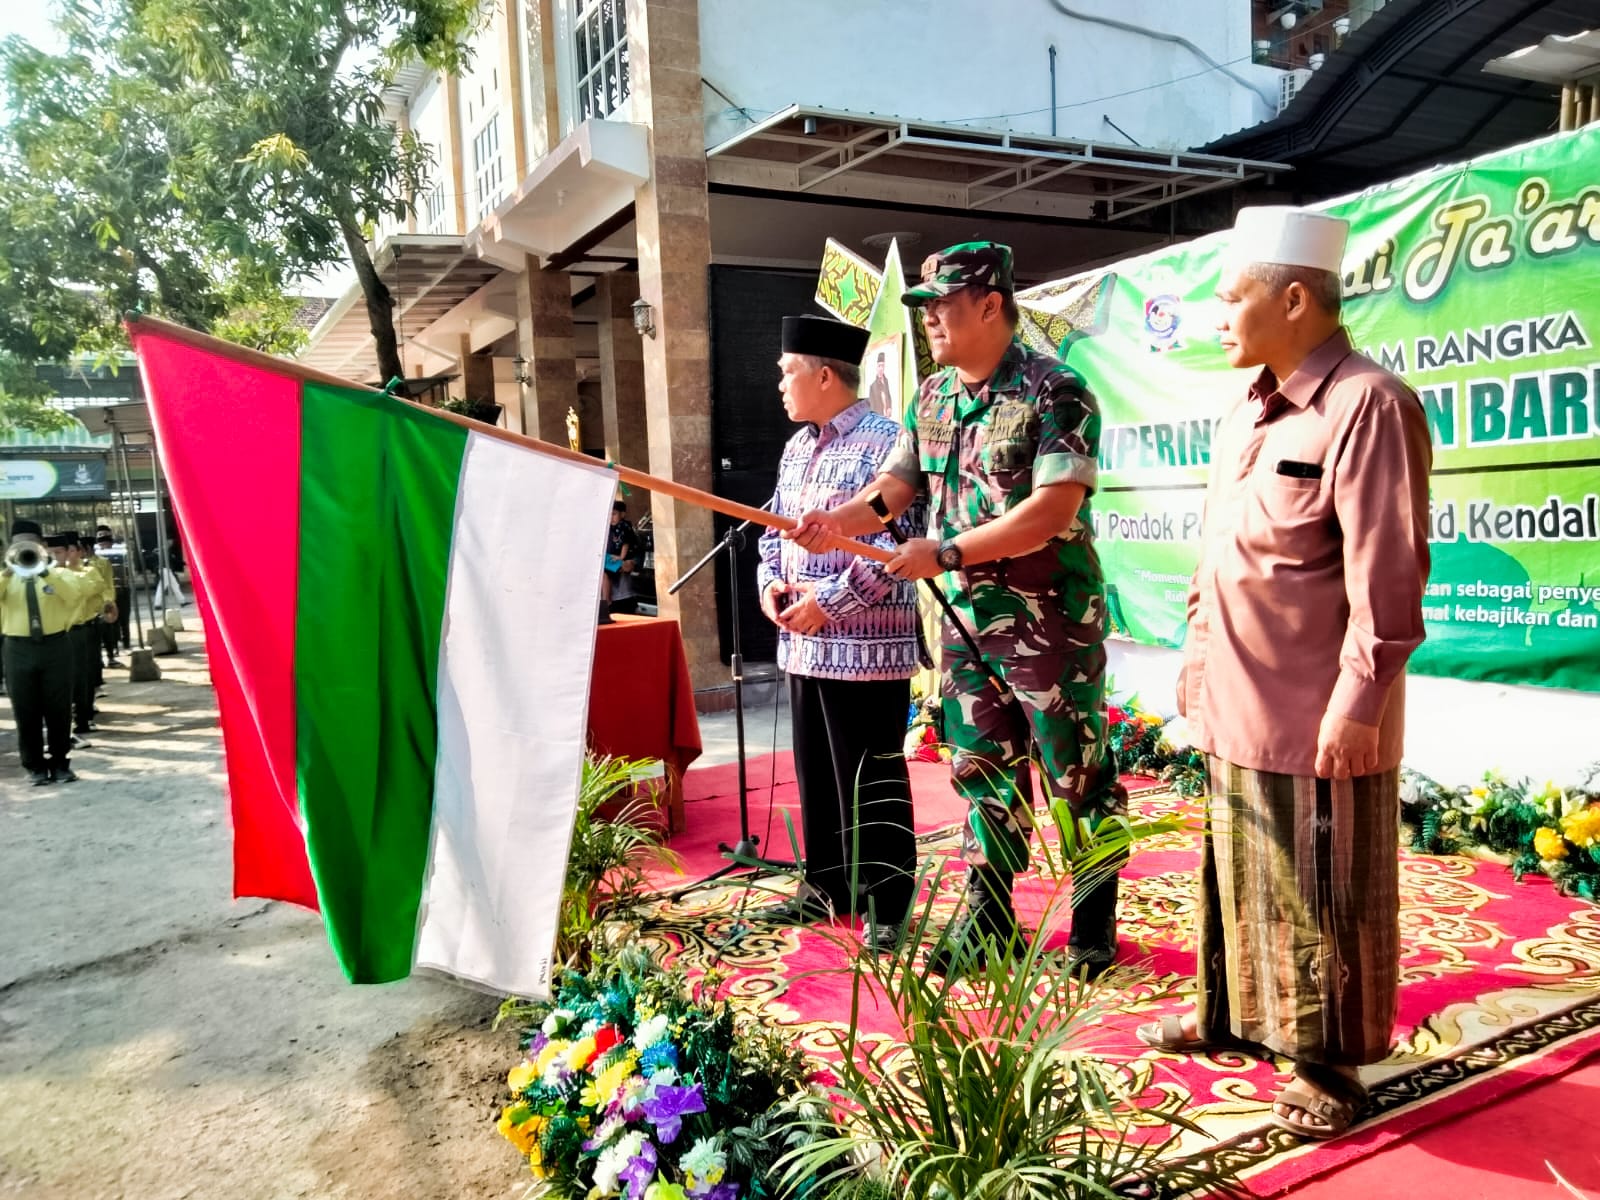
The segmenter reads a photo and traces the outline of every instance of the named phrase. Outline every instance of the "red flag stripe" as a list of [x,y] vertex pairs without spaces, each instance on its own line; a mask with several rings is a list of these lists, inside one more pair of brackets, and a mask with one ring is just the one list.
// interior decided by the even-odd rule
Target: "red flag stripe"
[[299,546],[300,382],[296,378],[216,356],[133,325],[132,329],[166,475],[185,524],[186,543],[206,626],[211,673],[216,684],[228,769],[234,833],[234,895],[286,900],[314,909],[318,906],[301,824],[296,779],[295,632]]

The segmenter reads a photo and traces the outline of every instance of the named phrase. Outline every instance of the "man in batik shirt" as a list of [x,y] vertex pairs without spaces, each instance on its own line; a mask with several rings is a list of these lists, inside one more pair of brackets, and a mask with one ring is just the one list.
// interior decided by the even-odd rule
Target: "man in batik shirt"
[[[910,678],[918,666],[916,585],[888,575],[881,564],[839,548],[806,549],[769,529],[760,539],[761,563],[758,574],[762,611],[780,628],[778,661],[788,678],[805,851],[804,880],[794,900],[767,912],[774,919],[803,922],[854,912],[869,918],[868,941],[881,952],[895,949],[913,893],[916,859],[909,780],[902,747],[910,704]],[[876,475],[895,445],[898,427],[857,396],[867,331],[837,321],[810,316],[783,319],[780,390],[787,415],[801,426],[785,447],[771,511],[790,517],[855,493]],[[921,506],[906,514],[903,530],[921,534]],[[886,530],[861,539],[886,548],[893,544]]]

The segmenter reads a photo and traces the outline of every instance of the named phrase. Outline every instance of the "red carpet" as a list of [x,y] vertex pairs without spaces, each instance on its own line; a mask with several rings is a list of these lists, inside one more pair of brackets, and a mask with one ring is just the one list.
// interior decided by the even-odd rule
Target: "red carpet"
[[[1456,1185],[1436,1191],[1432,1157],[1490,1164],[1507,1176],[1492,1194],[1556,1194],[1546,1159],[1576,1186],[1594,1189],[1598,1137],[1586,1117],[1568,1118],[1561,1137],[1532,1138],[1508,1113],[1527,1111],[1530,1121],[1573,1102],[1600,1098],[1595,1072],[1567,1075],[1600,1047],[1600,909],[1561,896],[1541,877],[1515,883],[1505,868],[1473,860],[1402,854],[1402,989],[1394,1055],[1363,1073],[1373,1097],[1366,1116],[1347,1136],[1327,1144],[1301,1143],[1265,1120],[1270,1100],[1287,1079],[1286,1064],[1233,1055],[1193,1058],[1138,1052],[1132,1027],[1182,1006],[1172,995],[1192,988],[1191,880],[1198,853],[1194,837],[1171,835],[1144,842],[1124,876],[1122,960],[1130,965],[1103,1033],[1105,1055],[1152,1070],[1151,1094],[1181,1092],[1207,1137],[1185,1135],[1176,1155],[1198,1166],[1232,1171],[1260,1196],[1280,1194],[1449,1196],[1457,1200],[1476,1193]],[[850,978],[841,970],[858,935],[848,923],[800,931],[741,919],[772,899],[742,885],[702,889],[656,906],[649,935],[667,957],[697,971],[718,964],[735,999],[761,1010],[763,1020],[791,1027],[799,1044],[818,1055],[831,1054],[831,1032],[849,1017]],[[736,770],[719,766],[686,775],[687,830],[671,843],[684,862],[684,877],[659,881],[669,891],[724,865],[715,846],[738,838]],[[752,830],[769,856],[792,858],[784,813],[799,827],[791,761],[788,754],[754,760],[748,772]],[[924,855],[950,855],[957,844],[951,827],[964,816],[943,764],[912,764],[917,829]],[[1065,944],[1064,906],[1050,904],[1052,884],[1034,874],[1019,880],[1017,908],[1026,925],[1036,929],[1047,908],[1059,914],[1045,933],[1049,947]],[[897,1036],[893,1014],[867,1004],[857,1025],[889,1042]],[[1183,803],[1168,793],[1147,791],[1135,799],[1135,816],[1179,811]],[[938,907],[954,911],[960,874],[941,878]],[[1377,1182],[1362,1173],[1392,1160],[1408,1173]],[[1456,1145],[1466,1127],[1481,1127],[1475,1143]],[[759,885],[789,891],[791,883],[779,878]]]

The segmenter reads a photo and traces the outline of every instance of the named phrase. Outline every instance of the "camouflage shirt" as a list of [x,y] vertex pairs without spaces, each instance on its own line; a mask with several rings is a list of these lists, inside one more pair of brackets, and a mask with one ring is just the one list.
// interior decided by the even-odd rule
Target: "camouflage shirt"
[[[954,368],[946,368],[925,380],[914,405],[908,407],[899,440],[883,470],[930,494],[929,536],[948,538],[998,519],[1027,499],[1037,486],[1070,482],[1095,490],[1101,419],[1097,404],[1081,378],[1058,360],[1013,341],[987,383],[975,392],[964,386]],[[970,566],[961,572],[963,587],[955,598],[981,633],[1009,620],[1020,600],[1037,616],[1062,617],[1076,629],[1074,642],[1099,642],[1104,636],[1104,591],[1086,499],[1071,527],[1038,550],[1019,557]]]

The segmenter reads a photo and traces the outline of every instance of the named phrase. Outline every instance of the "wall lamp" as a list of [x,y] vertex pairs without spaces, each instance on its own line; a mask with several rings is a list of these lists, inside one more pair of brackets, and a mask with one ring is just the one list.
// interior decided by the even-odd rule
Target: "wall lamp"
[[514,378],[519,385],[530,385],[534,380],[528,368],[530,362],[520,353],[513,358]]
[[633,326],[637,334],[654,338],[656,334],[653,309],[649,302],[641,298],[631,304],[631,310]]

